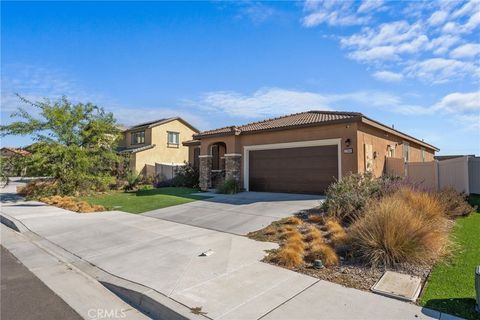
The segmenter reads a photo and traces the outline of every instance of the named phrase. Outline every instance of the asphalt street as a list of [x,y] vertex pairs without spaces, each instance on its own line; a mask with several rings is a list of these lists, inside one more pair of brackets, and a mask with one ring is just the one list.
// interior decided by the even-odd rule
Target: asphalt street
[[0,271],[1,275],[1,292],[0,315],[1,319],[17,320],[66,319],[83,319],[79,315],[32,273],[17,259],[7,250],[2,245],[1,250],[1,267]]

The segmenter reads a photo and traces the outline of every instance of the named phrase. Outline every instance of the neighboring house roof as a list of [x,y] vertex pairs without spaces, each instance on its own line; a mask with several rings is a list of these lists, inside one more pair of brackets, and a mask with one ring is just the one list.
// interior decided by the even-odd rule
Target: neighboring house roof
[[188,141],[184,141],[181,143],[185,146],[194,146],[202,144],[200,140],[186,140]]
[[187,126],[191,129],[196,132],[199,132],[199,130],[186,121],[184,120],[180,117],[174,117],[170,118],[164,118],[138,124],[130,127],[122,131],[133,131],[139,129],[143,129],[150,128],[167,123],[173,121],[177,120],[181,122]]
[[155,144],[151,144],[153,145],[148,145],[139,147],[121,148],[117,149],[118,153],[123,154],[131,153],[135,153],[150,149],[155,147]]
[[193,139],[200,139],[204,137],[230,135],[236,135],[276,130],[316,126],[336,123],[361,121],[401,137],[415,142],[421,145],[438,151],[439,149],[431,145],[406,134],[382,124],[365,116],[361,113],[355,112],[321,111],[313,110],[279,117],[237,126],[230,126],[201,132],[193,135]]
[[1,151],[8,151],[16,154],[20,156],[29,156],[32,154],[28,151],[20,148],[8,147],[3,147],[2,146]]
[[435,156],[434,159],[439,161],[452,159],[456,158],[460,158],[465,156],[470,157],[475,157],[475,155],[444,155],[442,156]]

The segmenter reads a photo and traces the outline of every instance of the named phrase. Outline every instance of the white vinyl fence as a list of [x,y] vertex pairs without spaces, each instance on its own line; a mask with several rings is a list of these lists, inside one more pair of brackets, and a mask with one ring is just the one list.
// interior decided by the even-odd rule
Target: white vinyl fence
[[391,158],[386,158],[385,174],[406,177],[407,179],[421,188],[429,190],[436,190],[451,187],[460,192],[480,194],[480,157],[473,157],[466,156],[441,161],[419,162],[414,162],[404,163],[403,159]]

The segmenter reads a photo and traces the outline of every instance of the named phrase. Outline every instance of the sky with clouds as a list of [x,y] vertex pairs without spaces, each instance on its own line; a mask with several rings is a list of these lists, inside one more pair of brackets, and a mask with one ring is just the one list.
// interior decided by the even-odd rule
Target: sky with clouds
[[[20,104],[15,92],[32,100],[65,96],[75,101],[90,101],[114,113],[119,122],[127,125],[169,116],[181,116],[202,130],[228,125],[240,124],[271,117],[309,110],[356,111],[440,147],[440,154],[480,154],[480,0],[460,1],[403,1],[363,0],[364,1],[242,2],[69,2],[1,2],[1,124],[13,121],[9,116]],[[29,137],[4,137],[0,144],[20,146],[30,143]]]

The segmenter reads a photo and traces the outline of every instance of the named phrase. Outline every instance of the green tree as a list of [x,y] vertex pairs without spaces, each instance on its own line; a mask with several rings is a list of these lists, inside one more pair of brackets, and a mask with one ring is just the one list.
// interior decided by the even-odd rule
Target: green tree
[[90,103],[80,103],[74,104],[65,97],[55,101],[46,100],[39,102],[33,102],[18,95],[21,101],[32,109],[30,113],[21,107],[10,116],[18,120],[6,125],[0,126],[0,135],[29,135],[36,141],[31,148],[32,155],[28,160],[32,170],[54,179],[55,193],[60,194],[69,194],[84,193],[97,190],[101,191],[106,189],[110,183],[114,182],[114,174],[119,158],[115,150],[120,133],[116,126],[116,122],[112,114],[105,112],[103,108],[98,107]]

